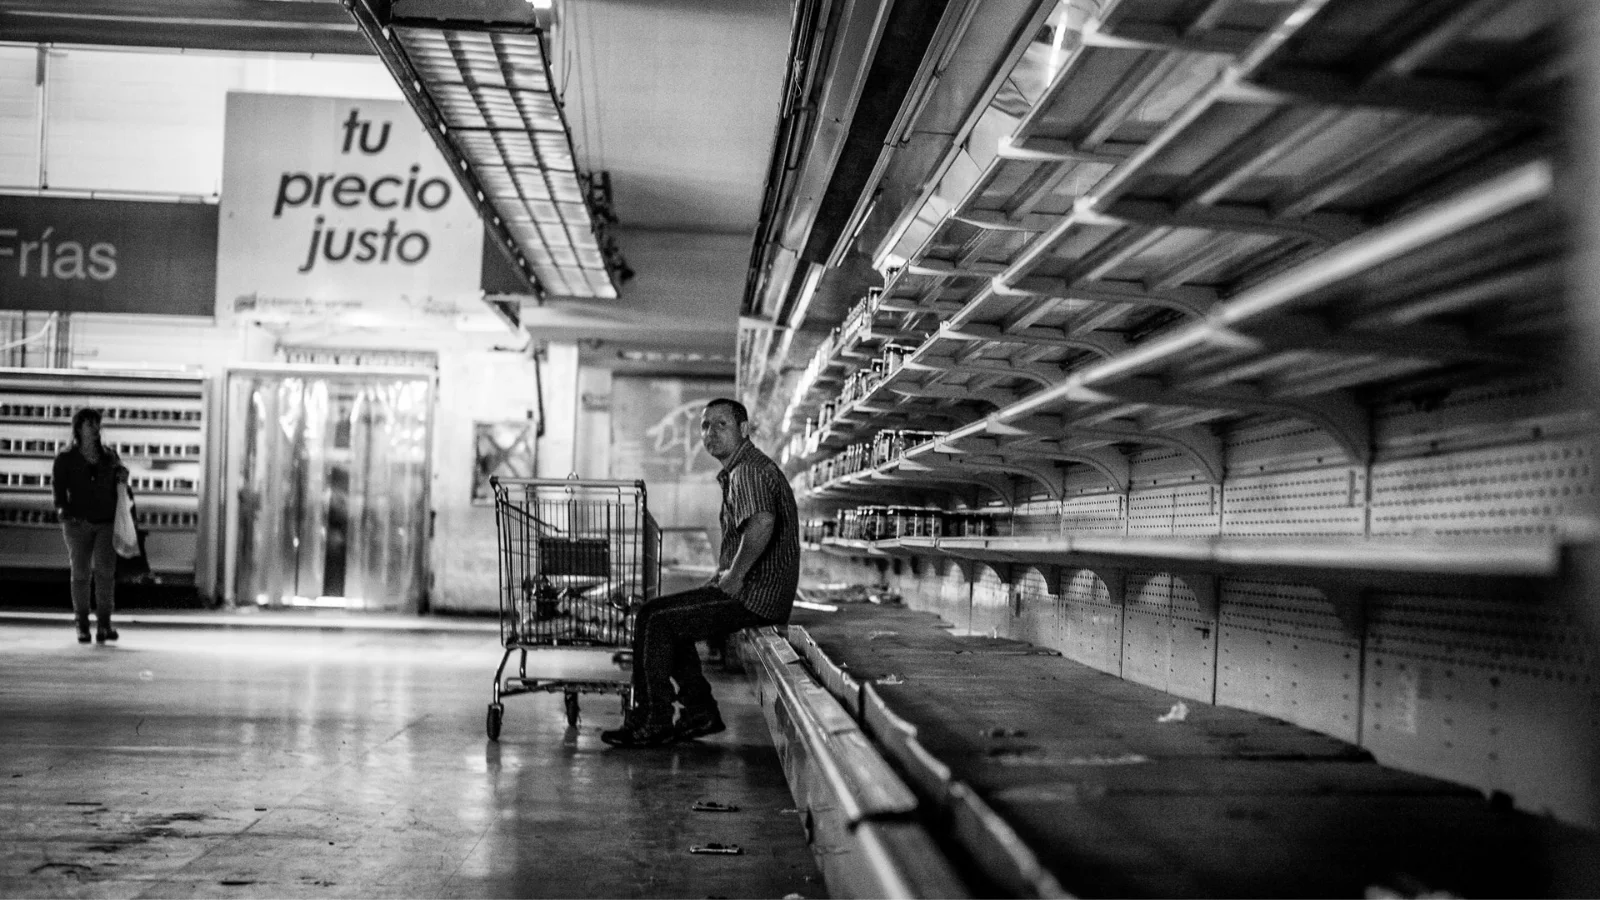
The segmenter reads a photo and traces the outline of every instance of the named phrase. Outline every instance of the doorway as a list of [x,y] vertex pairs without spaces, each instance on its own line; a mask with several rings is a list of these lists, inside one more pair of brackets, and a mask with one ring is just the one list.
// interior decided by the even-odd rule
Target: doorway
[[338,370],[291,367],[228,373],[228,478],[224,583],[230,603],[276,608],[304,607],[421,612],[425,599],[433,376],[430,372]]

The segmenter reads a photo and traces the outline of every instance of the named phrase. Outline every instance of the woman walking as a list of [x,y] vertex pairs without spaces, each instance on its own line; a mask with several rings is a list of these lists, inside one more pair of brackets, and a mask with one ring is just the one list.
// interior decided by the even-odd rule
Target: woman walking
[[111,621],[114,608],[116,554],[112,543],[118,491],[123,490],[129,474],[112,449],[101,444],[100,430],[102,417],[97,409],[83,408],[72,419],[73,443],[55,458],[53,468],[54,499],[68,552],[71,572],[71,591],[79,643],[89,643],[89,616],[92,595],[98,620],[95,638],[100,643],[117,640],[118,635]]

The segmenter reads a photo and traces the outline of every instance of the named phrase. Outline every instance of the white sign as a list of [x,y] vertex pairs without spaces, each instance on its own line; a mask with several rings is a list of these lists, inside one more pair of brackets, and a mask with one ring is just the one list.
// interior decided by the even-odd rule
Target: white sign
[[[408,105],[400,102],[230,92],[227,99],[223,182],[219,208],[217,292],[219,318],[298,310],[302,315],[381,310],[404,317],[407,310],[443,306],[460,309],[481,295],[482,225],[476,212]],[[405,326],[416,322],[392,321],[383,324]]]

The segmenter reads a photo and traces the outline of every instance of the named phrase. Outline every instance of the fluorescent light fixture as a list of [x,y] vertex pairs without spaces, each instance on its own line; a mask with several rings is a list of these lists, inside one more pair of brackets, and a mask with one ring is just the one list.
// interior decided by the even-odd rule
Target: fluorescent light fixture
[[803,282],[795,304],[786,321],[781,324],[788,329],[797,329],[803,324],[809,307],[819,286],[826,269],[824,265],[812,263]]
[[481,185],[485,200],[523,254],[545,292],[558,297],[612,299],[617,297],[579,174],[566,124],[553,88],[541,33],[425,27],[410,22],[393,28],[395,38],[441,118],[440,131]]

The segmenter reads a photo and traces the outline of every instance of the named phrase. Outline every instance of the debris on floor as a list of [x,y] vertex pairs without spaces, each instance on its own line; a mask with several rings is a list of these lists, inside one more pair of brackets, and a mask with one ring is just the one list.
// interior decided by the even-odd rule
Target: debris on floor
[[694,803],[691,808],[692,811],[701,812],[735,812],[739,810],[738,806],[734,804],[724,803],[716,801],[702,800]]

